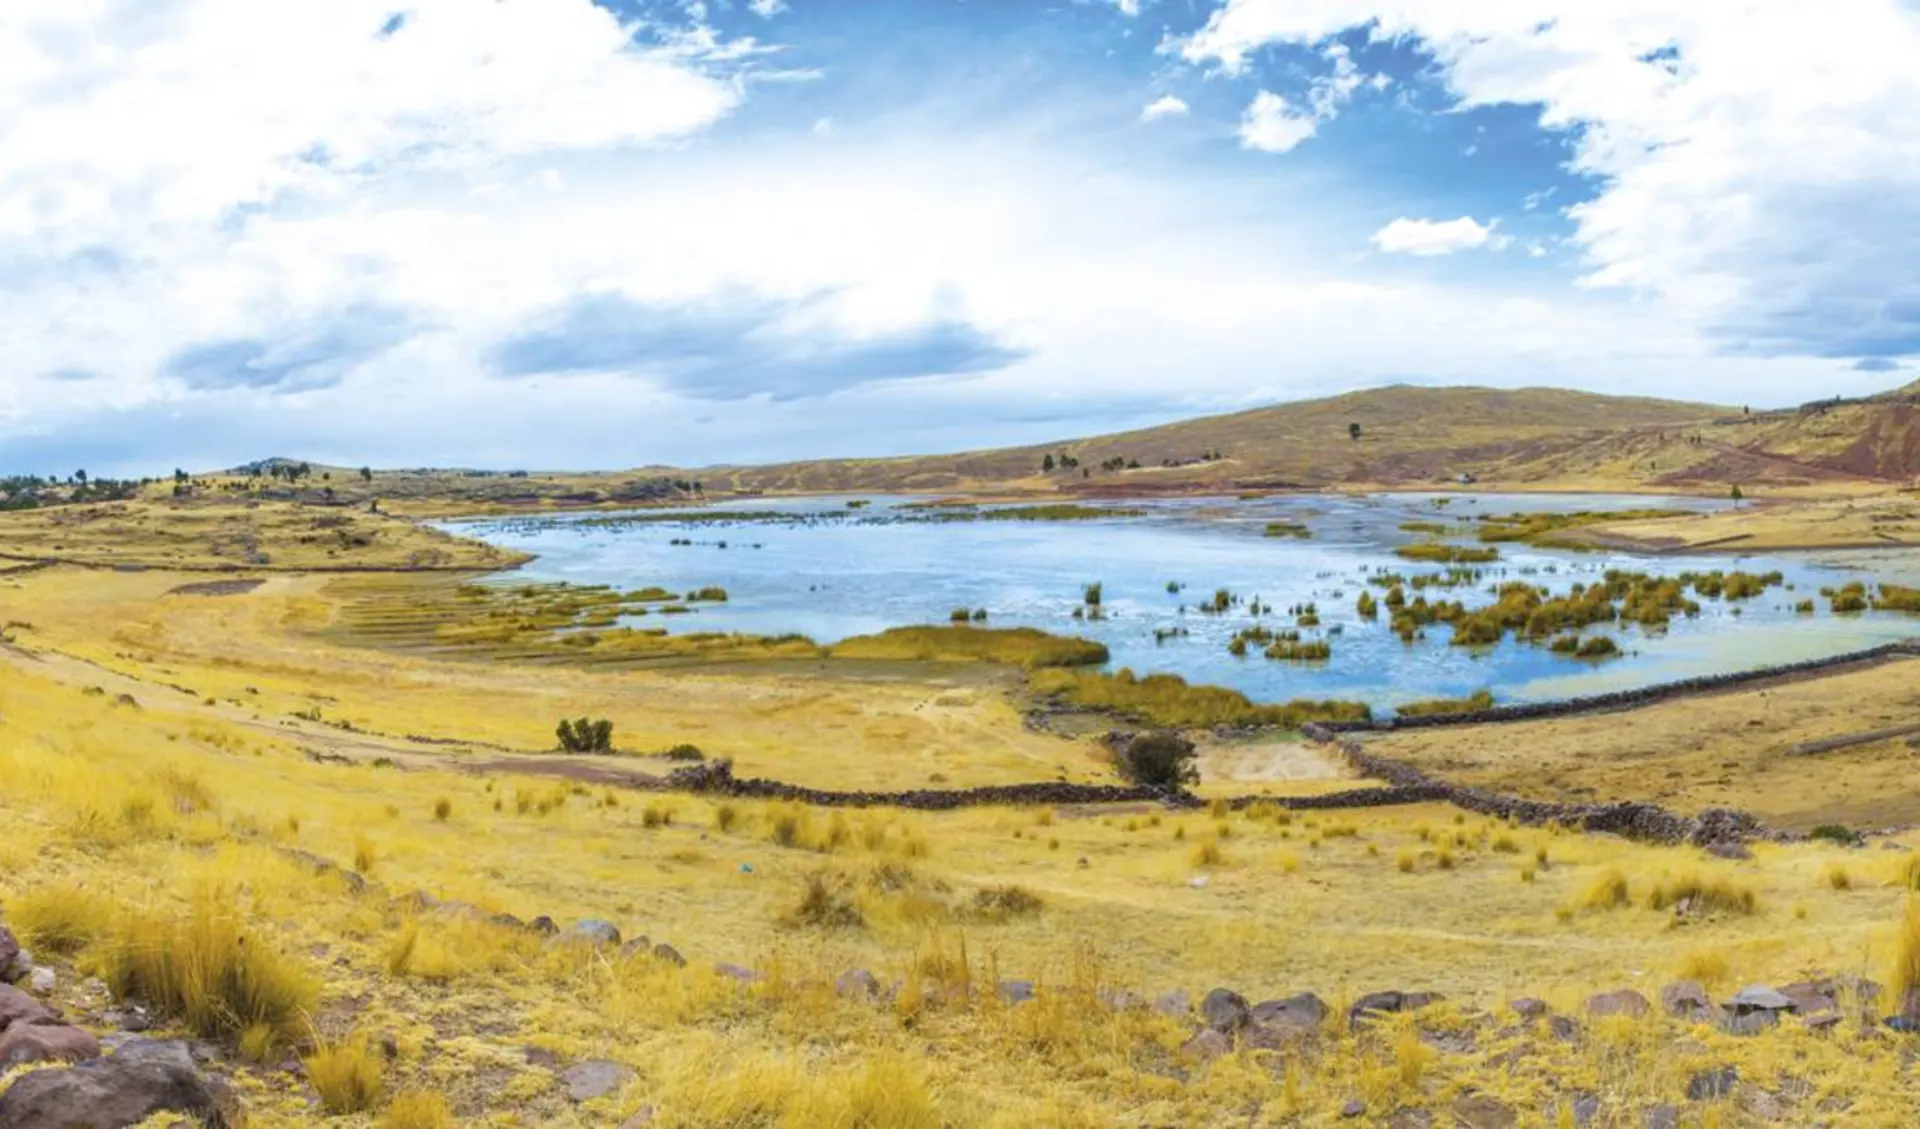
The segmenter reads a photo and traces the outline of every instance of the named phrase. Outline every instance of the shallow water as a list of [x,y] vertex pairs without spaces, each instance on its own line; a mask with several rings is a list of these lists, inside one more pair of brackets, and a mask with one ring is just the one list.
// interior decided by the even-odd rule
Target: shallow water
[[[1584,495],[1398,495],[1126,502],[1146,515],[1095,520],[930,522],[904,498],[874,498],[852,511],[847,497],[743,501],[702,511],[779,512],[786,518],[605,525],[606,514],[448,522],[448,530],[537,554],[537,560],[501,582],[551,581],[681,590],[718,584],[732,597],[669,625],[676,631],[800,632],[824,643],[909,623],[945,623],[954,607],[986,607],[992,626],[1023,625],[1099,639],[1113,652],[1112,668],[1178,673],[1193,681],[1235,687],[1262,701],[1321,696],[1364,700],[1378,706],[1490,688],[1501,702],[1550,699],[1835,654],[1920,633],[1920,618],[1892,612],[1847,616],[1794,614],[1792,603],[1854,578],[1920,584],[1920,559],[1895,552],[1665,556],[1555,551],[1507,543],[1478,586],[1428,592],[1430,597],[1487,602],[1487,586],[1522,577],[1559,590],[1612,567],[1664,575],[1717,569],[1784,572],[1789,585],[1736,604],[1704,599],[1698,619],[1677,618],[1665,633],[1612,629],[1625,655],[1597,665],[1510,640],[1490,648],[1451,647],[1446,626],[1435,625],[1423,641],[1405,645],[1386,623],[1360,619],[1353,607],[1366,573],[1384,568],[1409,576],[1443,569],[1394,557],[1393,547],[1428,538],[1399,530],[1405,520],[1456,521],[1485,513],[1661,508],[1707,510],[1728,504],[1712,500]],[[1287,607],[1313,601],[1334,649],[1329,662],[1303,665],[1227,653],[1231,635],[1255,622],[1244,604],[1216,617],[1194,609],[1219,587],[1276,608],[1261,621],[1276,629],[1291,625]],[[1105,619],[1076,620],[1084,584],[1103,584]],[[1265,524],[1302,521],[1313,538],[1264,537]],[[1156,643],[1155,629],[1189,632]]]

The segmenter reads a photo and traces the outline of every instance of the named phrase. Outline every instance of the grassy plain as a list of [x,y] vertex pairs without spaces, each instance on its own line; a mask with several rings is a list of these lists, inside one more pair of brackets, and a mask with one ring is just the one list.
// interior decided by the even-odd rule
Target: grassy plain
[[[210,588],[203,573],[62,566],[0,575],[0,916],[62,968],[60,1003],[96,1023],[106,1002],[85,989],[84,973],[129,976],[129,935],[264,953],[297,1015],[221,1031],[257,1126],[318,1124],[332,1099],[341,1125],[615,1125],[648,1109],[656,1126],[1332,1125],[1357,1100],[1371,1123],[1429,1110],[1445,1125],[1482,1095],[1520,1111],[1523,1124],[1570,1123],[1575,1096],[1595,1096],[1603,1124],[1635,1124],[1650,1106],[1682,1106],[1689,1124],[1749,1124],[1758,1094],[1796,1122],[1904,1125],[1920,1094],[1901,1042],[1849,1023],[1823,1036],[1795,1023],[1750,1039],[1665,1017],[1585,1020],[1588,993],[1694,976],[1717,993],[1823,973],[1890,977],[1916,856],[1818,843],[1758,843],[1749,861],[1494,822],[1433,804],[1321,814],[1116,807],[829,810],[634,789],[668,764],[647,755],[689,742],[751,774],[839,790],[1114,778],[1097,742],[1029,727],[1019,710],[1027,677],[1016,668],[894,651],[855,658],[736,650],[584,662],[535,626],[497,639],[446,637],[471,577],[260,570]],[[1611,797],[1642,794],[1667,763],[1700,772],[1751,734],[1821,736],[1910,710],[1910,663],[1544,728],[1393,736],[1391,749],[1442,773],[1533,788],[1529,748]],[[1106,1004],[1111,992],[1202,994],[1224,984],[1255,1000],[1313,990],[1335,1006],[1331,1033],[1297,1050],[1193,1054],[1193,1019]],[[1848,808],[1801,809],[1842,775],[1906,798],[1895,751],[1829,753],[1791,775],[1761,759],[1665,797],[1678,806],[1727,801],[1791,823]],[[1202,747],[1203,793],[1312,794],[1361,784],[1301,741],[1271,732]],[[548,942],[483,920],[491,912],[609,921],[684,953],[689,966]],[[1351,1031],[1344,1004],[1386,988],[1445,992],[1437,1012]],[[590,1057],[628,1065],[632,1079],[582,1106],[568,1100],[555,1068]],[[557,718],[612,718],[619,756],[551,754]],[[1515,1021],[1504,1001],[1536,996],[1583,1021],[1570,1041]],[[1694,883],[1730,892],[1726,912],[1675,914],[1667,890]],[[1744,1096],[1690,1103],[1693,1073],[1731,1063]],[[837,995],[834,979],[862,968],[899,992],[880,1003]],[[1095,700],[1124,692],[1068,669],[1042,678]],[[1038,998],[1013,1006],[994,987],[1031,980]],[[101,538],[127,561],[152,556],[136,539]],[[366,888],[313,866],[314,858],[360,873]],[[483,910],[421,908],[416,891]],[[1487,745],[1509,751],[1498,765],[1470,759]],[[1197,699],[1156,684],[1169,709]]]

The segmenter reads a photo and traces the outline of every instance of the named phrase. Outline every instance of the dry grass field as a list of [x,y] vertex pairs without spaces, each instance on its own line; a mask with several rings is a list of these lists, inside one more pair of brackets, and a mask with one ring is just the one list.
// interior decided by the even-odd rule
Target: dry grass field
[[[839,790],[1116,778],[1098,742],[1027,725],[1020,668],[912,646],[842,657],[755,642],[586,662],[552,632],[595,612],[594,599],[472,594],[470,576],[260,570],[210,582],[204,572],[56,567],[0,574],[0,918],[60,974],[52,998],[81,1023],[105,1028],[113,988],[162,1003],[161,1030],[209,1036],[256,1126],[589,1126],[1634,1125],[1665,1108],[1683,1125],[1907,1124],[1920,1096],[1907,1039],[1853,1017],[1824,1030],[1794,1018],[1753,1036],[1662,1013],[1661,987],[1692,978],[1721,1000],[1744,985],[1846,975],[1909,984],[1920,932],[1904,926],[1920,838],[1852,848],[1825,841],[1754,843],[1750,859],[1497,822],[1435,804],[1315,813],[1153,805],[832,809],[632,788],[672,765],[654,754],[688,743],[748,774]],[[1773,746],[1911,710],[1910,663],[1569,722],[1390,737],[1381,746],[1447,776],[1551,795],[1651,796],[1678,807],[1732,802],[1790,826],[1890,812],[1912,794],[1899,750],[1867,747],[1784,764]],[[1274,732],[1203,742],[1201,795],[1303,796],[1364,785],[1318,747]],[[1159,997],[1183,991],[1192,1005],[1220,986],[1256,1001],[1312,991],[1333,1007],[1324,1031],[1281,1041],[1195,1038],[1201,1016]],[[600,920],[678,951],[686,966],[639,948],[560,941],[489,919]],[[554,753],[554,722],[582,715],[615,721],[614,752],[584,758]],[[1436,1007],[1357,1025],[1346,1005],[1380,989],[1442,992]],[[1588,996],[1626,987],[1656,1002],[1645,1016],[1589,1015]],[[610,1086],[576,1102],[563,1075],[581,1062],[605,1062]],[[164,949],[238,978],[181,981],[153,956]],[[1563,1032],[1508,1007],[1534,996],[1573,1021]],[[1696,1079],[1723,1066],[1739,1072],[1734,1091],[1701,1094]],[[102,538],[122,560],[156,560],[153,545]],[[857,969],[880,990],[836,990]]]

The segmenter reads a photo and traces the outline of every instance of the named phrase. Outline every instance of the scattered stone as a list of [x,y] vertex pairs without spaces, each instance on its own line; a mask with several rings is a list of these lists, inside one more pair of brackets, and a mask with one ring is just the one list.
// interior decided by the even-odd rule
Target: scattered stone
[[1251,1019],[1251,1010],[1245,998],[1227,988],[1215,988],[1207,994],[1201,1005],[1202,1018],[1209,1029],[1227,1034],[1233,1034],[1247,1026]]
[[1509,1129],[1517,1123],[1517,1115],[1511,1107],[1485,1094],[1470,1094],[1457,1099],[1452,1105],[1454,1116],[1469,1129]]
[[1697,1072],[1691,1077],[1687,1085],[1686,1092],[1688,1099],[1696,1102],[1717,1100],[1731,1094],[1739,1079],[1738,1069],[1731,1064]]
[[1573,1042],[1578,1036],[1578,1026],[1571,1018],[1559,1015],[1553,1015],[1548,1018],[1548,1030],[1557,1038],[1566,1042]]
[[1210,1027],[1201,1030],[1183,1045],[1180,1052],[1183,1057],[1196,1062],[1209,1062],[1226,1054],[1231,1050],[1231,1039],[1225,1034]]
[[882,988],[878,980],[868,970],[858,969],[843,973],[836,980],[836,993],[843,998],[861,998],[869,1000],[877,999],[882,993]]
[[1354,1002],[1349,1009],[1349,1026],[1362,1026],[1373,1019],[1385,1014],[1418,1010],[1444,998],[1437,993],[1427,992],[1405,993],[1391,990],[1366,994]]
[[1670,1016],[1689,1019],[1698,1018],[1710,1012],[1712,1007],[1710,998],[1703,986],[1696,981],[1684,980],[1669,984],[1662,988],[1660,996],[1663,1009]]
[[1122,989],[1102,990],[1098,997],[1103,1004],[1113,1011],[1128,1011],[1145,1007],[1146,1003],[1144,998],[1132,992]]
[[1366,1104],[1361,1100],[1356,1098],[1348,1100],[1342,1108],[1340,1116],[1345,1119],[1360,1117],[1366,1112]]
[[0,1072],[15,1066],[39,1062],[81,1062],[100,1057],[102,1049],[95,1037],[75,1027],[40,1024],[21,1024],[10,1027],[0,1038]]
[[211,1129],[223,1129],[237,1121],[237,1110],[226,1088],[199,1075],[183,1044],[134,1039],[114,1055],[65,1069],[41,1069],[24,1074],[0,1098],[0,1129],[117,1129],[142,1123],[159,1113],[175,1113],[194,1118]]
[[0,926],[0,982],[9,979],[8,974],[14,966],[21,952],[18,942],[14,934],[4,926]]
[[551,917],[541,914],[528,923],[528,928],[534,933],[545,936],[552,936],[559,932],[558,927]]
[[1314,993],[1301,993],[1287,998],[1264,1001],[1251,1007],[1250,1018],[1258,1026],[1290,1028],[1305,1031],[1317,1030],[1323,1023],[1329,1013],[1329,1007]]
[[1782,1120],[1787,1114],[1787,1102],[1780,1096],[1758,1088],[1743,1089],[1740,1104],[1747,1113],[1760,1120],[1770,1122]]
[[1718,858],[1732,860],[1749,860],[1753,857],[1751,851],[1741,843],[1728,841],[1720,841],[1708,845],[1705,849],[1708,854]]
[[517,930],[525,930],[529,927],[527,923],[512,913],[501,912],[493,914],[488,920],[491,924],[505,928]]
[[526,1061],[529,1065],[551,1069],[559,1068],[560,1058],[556,1053],[548,1049],[531,1045],[523,1048],[523,1052]]
[[1751,1036],[1760,1034],[1778,1025],[1782,1012],[1771,1010],[1755,1010],[1730,1014],[1721,1027],[1728,1033],[1739,1036]]
[[1593,996],[1586,1002],[1586,1012],[1592,1017],[1623,1015],[1636,1018],[1646,1015],[1651,1010],[1651,1006],[1644,996],[1632,989],[1622,989]]
[[563,936],[564,941],[582,941],[598,945],[619,945],[621,941],[621,934],[619,929],[611,923],[600,919],[585,919],[574,924]]
[[1385,1120],[1384,1125],[1389,1129],[1431,1129],[1433,1122],[1433,1116],[1425,1110],[1409,1108],[1402,1108],[1397,1110]]
[[1896,1015],[1885,1018],[1884,1025],[1889,1029],[1900,1033],[1909,1034],[1920,1033],[1920,1019],[1916,1019],[1902,1015]]
[[1001,981],[997,987],[1000,998],[1005,1002],[1011,1004],[1019,1004],[1032,1001],[1035,997],[1035,989],[1032,982],[1024,980]]
[[1725,1007],[1738,1013],[1754,1011],[1795,1011],[1794,1001],[1784,994],[1769,987],[1755,985],[1744,988],[1727,1002]]
[[653,1124],[656,1116],[654,1106],[647,1105],[642,1107],[626,1120],[621,1123],[620,1129],[642,1129]]
[[1643,1129],[1678,1129],[1679,1117],[1677,1109],[1669,1105],[1660,1105],[1647,1110],[1642,1119]]
[[57,975],[52,969],[42,966],[33,968],[28,974],[26,978],[29,990],[39,995],[46,995],[54,991],[57,985]]
[[573,1102],[582,1103],[604,1096],[625,1086],[638,1076],[631,1067],[605,1060],[587,1060],[574,1065],[561,1074],[561,1080],[566,1085],[569,1097]]
[[1580,1128],[1592,1124],[1598,1116],[1601,1104],[1598,1096],[1590,1093],[1582,1093],[1573,1098],[1570,1110],[1574,1124]]
[[625,941],[620,947],[619,954],[622,959],[635,959],[651,955],[652,943],[647,936],[643,935]]
[[686,967],[687,961],[678,951],[670,945],[665,943],[659,943],[654,946],[652,954],[655,959],[667,962],[682,968]]
[[0,1033],[17,1024],[22,1025],[49,1024],[60,1022],[58,1013],[25,992],[6,984],[0,984]]
[[1193,1009],[1187,992],[1176,990],[1164,994],[1158,997],[1153,1004],[1154,1010],[1170,1018],[1185,1019]]
[[727,963],[719,963],[714,966],[715,972],[722,976],[734,979],[743,983],[752,983],[765,979],[764,974],[738,965]]
[[1779,994],[1791,1002],[1794,1011],[1803,1015],[1835,1010],[1837,1006],[1837,987],[1830,982],[1808,982],[1804,981],[1785,985],[1779,989]]
[[1510,1008],[1523,1019],[1530,1020],[1544,1017],[1550,1014],[1551,1009],[1545,1001],[1535,998],[1518,998],[1509,1002]]
[[1803,1024],[1808,1030],[1819,1031],[1826,1031],[1839,1025],[1843,1017],[1837,1012],[1825,1012],[1806,1017]]

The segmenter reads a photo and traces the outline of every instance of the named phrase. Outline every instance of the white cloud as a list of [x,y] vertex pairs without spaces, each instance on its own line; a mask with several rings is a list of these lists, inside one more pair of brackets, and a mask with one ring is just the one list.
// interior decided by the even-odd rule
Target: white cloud
[[1141,0],[1110,0],[1123,16],[1134,17],[1139,16],[1141,9]]
[[1487,246],[1492,233],[1489,227],[1483,226],[1470,217],[1463,216],[1456,219],[1443,221],[1397,218],[1374,233],[1370,240],[1383,252],[1426,256],[1438,256]]
[[1598,196],[1569,210],[1593,286],[1649,290],[1740,349],[1880,355],[1920,345],[1920,163],[1920,67],[1920,11],[1900,0],[1837,0],[1820,6],[1789,0],[1677,5],[1661,0],[1617,0],[1601,5],[1564,0],[1225,0],[1199,32],[1176,45],[1186,59],[1242,73],[1256,49],[1271,44],[1316,45],[1350,29],[1417,45],[1431,54],[1460,106],[1538,105],[1544,127],[1573,131],[1573,168],[1599,180]]
[[764,19],[769,19],[789,9],[785,0],[749,0],[748,8],[755,14]]
[[815,120],[811,127],[812,133],[818,137],[827,138],[834,136],[836,129],[835,123],[831,117],[822,117]]
[[1298,112],[1279,94],[1262,89],[1244,112],[1237,134],[1243,147],[1271,153],[1286,153],[1314,135],[1317,128],[1316,117]]
[[1165,95],[1146,105],[1141,114],[1141,120],[1149,122],[1169,117],[1185,116],[1189,111],[1189,106],[1184,100],[1172,95]]

